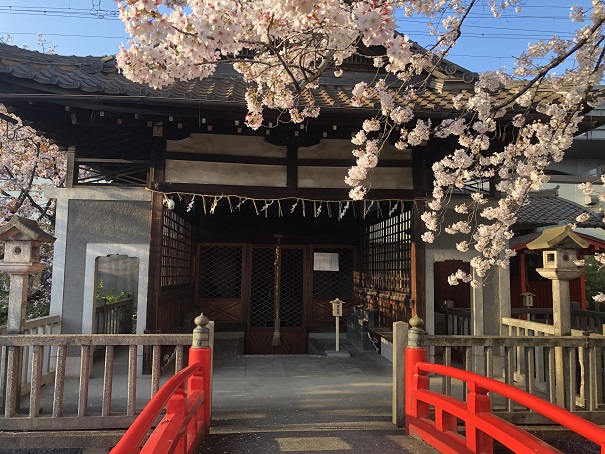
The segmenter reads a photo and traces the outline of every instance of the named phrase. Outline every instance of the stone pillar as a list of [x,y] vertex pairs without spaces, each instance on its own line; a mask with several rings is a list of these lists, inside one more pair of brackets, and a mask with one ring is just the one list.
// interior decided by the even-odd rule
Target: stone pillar
[[571,335],[571,316],[570,293],[570,289],[569,280],[553,279],[552,282],[553,304],[553,322],[555,335],[560,336],[566,336]]
[[[473,268],[473,278],[479,282],[479,286],[475,288],[471,287],[471,313],[472,335],[475,336],[480,336],[484,335],[485,315],[483,277],[478,276]],[[472,363],[471,367],[473,372],[481,375],[485,375],[484,355],[484,350],[479,347],[472,347]]]

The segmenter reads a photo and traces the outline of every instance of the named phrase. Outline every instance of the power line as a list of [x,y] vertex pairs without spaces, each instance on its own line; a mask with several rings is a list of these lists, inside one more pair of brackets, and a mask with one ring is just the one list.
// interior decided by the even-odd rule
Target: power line
[[[69,37],[90,38],[117,39],[127,39],[130,37],[126,34],[120,36],[100,35],[88,35],[80,34],[58,33],[34,32],[20,32],[0,31],[0,34],[5,34],[17,36],[20,35],[28,35],[35,36],[39,35],[46,36]],[[474,32],[463,32],[461,37],[490,39],[517,39],[530,40],[548,39],[552,36],[550,35],[542,37],[529,35],[520,33],[518,34],[494,34]],[[429,32],[419,31],[415,31],[410,34],[413,39],[416,36],[426,36],[430,37],[434,36]],[[561,37],[563,34],[559,34]]]
[[24,32],[10,32],[0,31],[0,34],[7,35],[15,36],[20,35],[30,35],[34,36],[41,35],[44,37],[48,36],[65,37],[69,38],[72,37],[84,38],[88,38],[117,39],[127,39],[130,37],[127,35],[119,36],[97,35],[70,34],[54,33],[46,33]]
[[0,6],[0,14],[27,15],[31,15],[53,17],[80,18],[89,19],[114,20],[118,20],[118,12],[114,10],[96,9],[83,9],[71,8],[67,9],[63,8],[49,7],[40,8],[32,7]]

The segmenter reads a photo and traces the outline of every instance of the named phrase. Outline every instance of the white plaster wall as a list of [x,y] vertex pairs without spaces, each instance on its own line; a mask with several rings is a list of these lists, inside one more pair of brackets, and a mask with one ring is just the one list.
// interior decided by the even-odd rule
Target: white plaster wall
[[[323,139],[318,144],[308,147],[300,147],[298,153],[299,159],[346,159],[351,160],[352,165],[355,159],[351,152],[358,146],[353,145],[350,140],[334,139]],[[412,153],[408,150],[402,151],[387,143],[381,151],[380,155],[381,159],[390,160],[412,160]]]
[[[343,181],[348,172],[348,168],[331,167],[302,166],[298,168],[298,179],[299,187],[306,188],[322,187],[323,188],[351,188]],[[379,167],[374,169],[371,176],[367,181],[367,185],[374,189],[413,189],[413,171],[411,167],[397,168],[390,167],[382,168]]]
[[251,186],[286,187],[287,174],[286,166],[230,163],[221,163],[175,160],[167,159],[165,166],[165,181],[170,182],[205,184]]
[[236,136],[232,136],[212,134],[206,134],[194,133],[188,138],[177,141],[167,141],[167,152],[183,152],[219,155],[253,156],[274,157],[286,157],[286,147],[273,145],[265,141],[264,137]]

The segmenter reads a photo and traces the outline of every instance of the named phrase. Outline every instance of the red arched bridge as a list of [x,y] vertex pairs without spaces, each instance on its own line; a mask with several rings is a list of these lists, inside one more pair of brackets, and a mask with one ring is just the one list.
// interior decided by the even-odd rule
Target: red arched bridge
[[[427,349],[418,344],[419,337],[414,335],[415,326],[411,331],[405,354],[405,426],[409,434],[421,439],[443,453],[493,453],[495,440],[516,453],[556,453],[560,451],[519,427],[495,415],[491,410],[490,398],[502,396],[523,405],[599,446],[601,454],[605,454],[605,429],[564,409],[505,383],[457,368],[427,362]],[[189,351],[189,365],[167,381],[112,450],[111,454],[154,453],[196,453],[210,429],[212,354],[208,339],[207,319],[198,316],[192,346]],[[429,389],[429,374],[453,378],[463,383],[467,392],[463,401]]]

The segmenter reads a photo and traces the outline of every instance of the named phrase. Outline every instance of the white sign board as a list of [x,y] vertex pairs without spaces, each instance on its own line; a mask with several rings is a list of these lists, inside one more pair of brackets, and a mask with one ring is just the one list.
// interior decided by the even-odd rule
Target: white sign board
[[314,252],[314,271],[339,271],[339,253],[326,253]]

